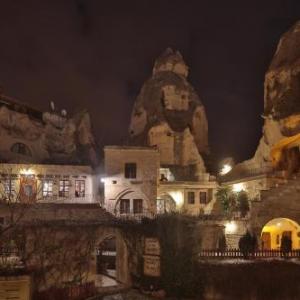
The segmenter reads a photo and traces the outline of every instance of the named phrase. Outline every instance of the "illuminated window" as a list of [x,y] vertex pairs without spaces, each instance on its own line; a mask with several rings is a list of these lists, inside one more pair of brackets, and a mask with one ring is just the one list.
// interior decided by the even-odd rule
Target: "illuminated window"
[[193,192],[188,192],[187,195],[188,200],[188,204],[194,204],[195,202],[195,193]]
[[200,204],[206,204],[207,202],[207,193],[205,192],[200,192],[199,195],[200,200]]
[[85,197],[85,180],[75,180],[75,197]]
[[120,199],[120,214],[126,214],[130,213],[130,199]]
[[143,212],[143,200],[141,199],[133,199],[133,213],[135,214],[139,214]]
[[60,180],[59,183],[59,197],[68,197],[69,195],[69,188],[70,184],[69,180]]
[[136,163],[125,163],[125,178],[130,178],[128,179],[133,178],[131,179],[136,178],[137,168],[137,167]]
[[29,148],[29,147],[22,143],[16,143],[14,144],[13,144],[11,148],[11,152],[19,154],[28,156],[32,156],[31,152]]
[[53,181],[51,180],[44,180],[43,183],[43,187],[42,191],[43,197],[52,197],[53,195]]
[[13,194],[15,194],[15,180],[7,179],[3,181],[4,189],[6,196]]
[[279,245],[280,243],[280,236],[278,235],[276,235],[276,244]]

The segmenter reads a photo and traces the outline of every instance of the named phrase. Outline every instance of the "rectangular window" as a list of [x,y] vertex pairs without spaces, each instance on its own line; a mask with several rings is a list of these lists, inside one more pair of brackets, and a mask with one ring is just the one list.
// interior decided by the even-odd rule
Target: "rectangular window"
[[134,214],[141,214],[143,211],[143,200],[141,199],[133,199],[133,210]]
[[120,214],[129,214],[130,212],[130,199],[120,199]]
[[4,188],[5,194],[6,196],[10,195],[14,195],[15,193],[15,180],[10,179],[6,179],[3,184],[4,184]]
[[137,168],[137,167],[136,163],[125,163],[125,178],[133,179],[136,178]]
[[195,193],[193,192],[188,192],[187,196],[188,198],[188,204],[194,204],[195,202]]
[[52,197],[53,195],[53,181],[51,180],[44,180],[43,182],[43,186],[42,191],[43,197]]
[[208,202],[212,201],[213,199],[213,189],[209,188],[211,189],[208,189]]
[[85,180],[75,180],[75,197],[85,197]]
[[199,196],[200,198],[200,204],[206,204],[207,202],[207,193],[205,192],[200,192]]
[[60,180],[59,183],[59,197],[68,197],[69,195],[69,191],[70,181],[68,180]]

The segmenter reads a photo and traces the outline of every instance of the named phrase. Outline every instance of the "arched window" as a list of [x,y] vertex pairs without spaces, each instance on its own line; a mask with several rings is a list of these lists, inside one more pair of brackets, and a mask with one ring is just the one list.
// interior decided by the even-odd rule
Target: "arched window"
[[29,147],[22,143],[16,143],[12,145],[11,150],[14,153],[20,154],[28,156],[32,156],[31,152],[29,148]]

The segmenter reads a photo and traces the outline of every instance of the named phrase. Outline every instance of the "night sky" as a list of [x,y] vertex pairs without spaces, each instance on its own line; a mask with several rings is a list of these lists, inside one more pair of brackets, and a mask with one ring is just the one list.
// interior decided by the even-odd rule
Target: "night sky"
[[48,110],[50,100],[54,101],[59,109],[64,108],[71,114],[77,110],[85,108],[91,113],[95,134],[100,146],[111,144],[119,144],[126,140],[132,106],[142,84],[150,75],[155,58],[168,46],[178,49],[183,55],[190,68],[189,81],[193,84],[206,108],[209,125],[209,137],[211,149],[217,159],[232,155],[238,161],[251,157],[256,149],[262,131],[263,91],[264,76],[281,35],[300,18],[300,0],[230,0],[222,1],[180,0],[138,0],[134,1],[71,0],[0,0],[0,83],[6,95],[15,97],[41,110]]

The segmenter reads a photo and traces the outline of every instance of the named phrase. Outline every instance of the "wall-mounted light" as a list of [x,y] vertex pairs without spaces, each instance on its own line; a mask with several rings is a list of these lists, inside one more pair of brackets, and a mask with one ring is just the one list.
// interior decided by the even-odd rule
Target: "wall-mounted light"
[[219,175],[223,175],[222,176],[227,174],[228,173],[232,170],[232,166],[229,164],[224,164],[221,169],[219,173],[221,174]]
[[232,221],[228,222],[225,225],[225,233],[228,234],[234,234],[237,230],[238,227],[237,226],[236,222]]
[[235,192],[237,192],[237,193],[242,191],[245,190],[245,186],[244,183],[236,183],[238,184],[233,184],[232,190]]
[[19,173],[22,175],[27,175],[25,176],[30,175],[34,175],[34,171],[30,168],[25,168],[21,169]]

